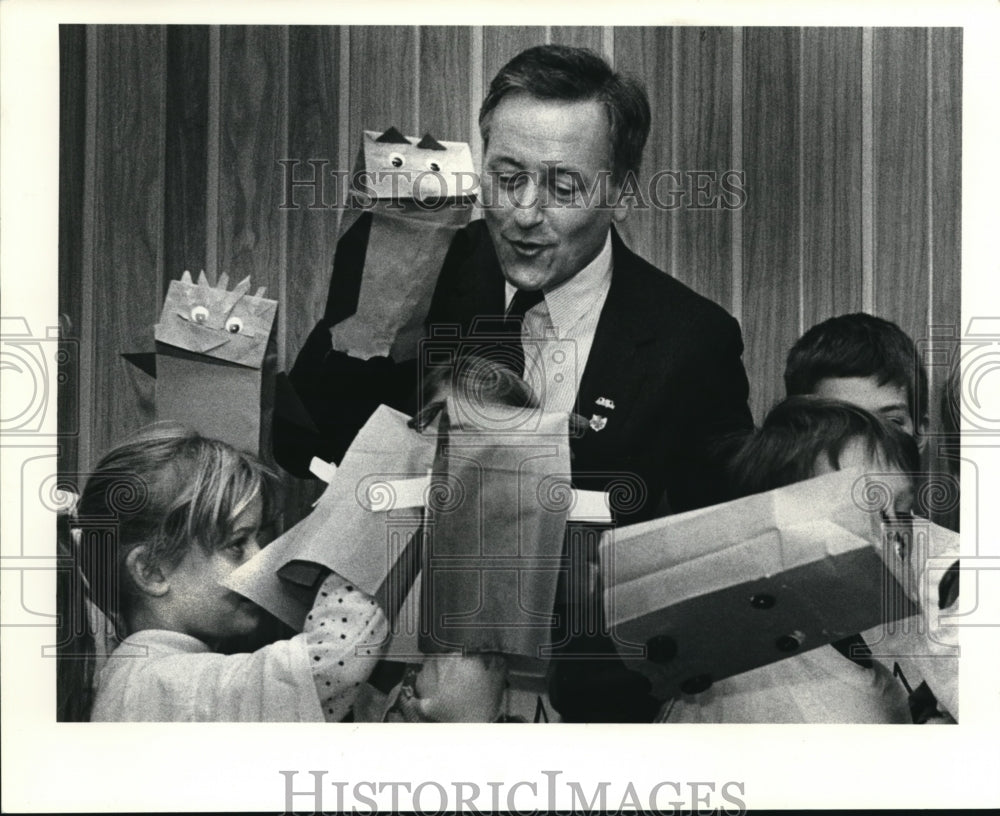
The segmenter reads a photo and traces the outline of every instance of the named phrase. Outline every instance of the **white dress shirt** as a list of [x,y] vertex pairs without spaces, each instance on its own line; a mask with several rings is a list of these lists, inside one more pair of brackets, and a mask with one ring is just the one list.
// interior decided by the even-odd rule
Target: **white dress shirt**
[[[611,235],[609,230],[604,245],[594,260],[577,274],[550,290],[544,291],[544,301],[529,309],[523,321],[523,340],[525,352],[525,379],[538,395],[544,410],[551,412],[574,411],[577,393],[592,345],[597,324],[609,290],[612,273]],[[505,304],[508,308],[517,290],[507,281]]]

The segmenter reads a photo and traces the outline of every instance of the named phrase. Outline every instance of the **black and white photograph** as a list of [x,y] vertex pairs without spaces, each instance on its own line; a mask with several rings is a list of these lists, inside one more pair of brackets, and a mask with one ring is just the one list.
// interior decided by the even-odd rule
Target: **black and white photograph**
[[1000,713],[993,661],[1000,618],[992,493],[1000,419],[1000,308],[990,244],[997,11],[986,2],[915,6],[909,16],[876,3],[865,14],[787,6],[610,8],[545,4],[476,13],[451,6],[292,4],[38,7],[16,0],[0,8],[3,36],[2,454],[4,811],[645,811],[988,806]]

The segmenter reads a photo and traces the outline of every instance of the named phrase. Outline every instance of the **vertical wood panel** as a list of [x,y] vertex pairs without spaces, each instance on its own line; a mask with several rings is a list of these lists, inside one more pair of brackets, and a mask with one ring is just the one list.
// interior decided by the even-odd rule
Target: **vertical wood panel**
[[862,310],[869,313],[874,312],[874,270],[875,266],[874,229],[874,56],[874,34],[872,28],[862,28],[862,185],[861,195],[862,229],[861,239],[862,251]]
[[165,156],[165,272],[167,280],[178,278],[185,269],[195,272],[206,268],[207,234],[206,200],[208,175],[207,165],[208,123],[209,30],[207,26],[169,26],[167,30],[166,145]]
[[366,130],[384,130],[393,125],[406,134],[414,133],[416,122],[414,100],[417,75],[415,68],[416,44],[414,27],[366,26],[350,28],[350,151],[348,159],[352,167],[360,145],[361,131]]
[[[932,323],[937,326],[952,327],[957,338],[960,334],[961,280],[961,189],[962,167],[961,154],[962,132],[962,29],[939,29],[932,33],[933,82],[931,119],[933,130],[932,156],[933,164],[933,197],[932,201],[933,233],[933,284]],[[944,378],[944,372],[934,371],[938,386]]]
[[288,245],[288,272],[285,296],[287,320],[286,331],[289,354],[293,358],[323,311],[337,237],[337,205],[339,194],[332,176],[335,170],[350,170],[350,158],[339,155],[338,133],[345,112],[339,111],[340,57],[340,28],[297,27],[290,27],[288,123],[288,159],[300,161],[295,170],[295,178],[312,179],[315,171],[308,161],[327,162],[326,166],[314,165],[322,179],[313,208],[314,191],[305,187],[296,188],[294,195],[295,207],[287,211]]
[[861,29],[805,29],[803,33],[801,113],[803,186],[802,193],[804,330],[834,315],[862,310],[861,173],[862,146]]
[[[673,64],[672,28],[616,28],[614,44],[616,70],[632,74],[645,85],[651,106],[651,131],[644,154],[640,185],[644,195],[652,173],[665,169],[675,169],[671,136],[671,107]],[[659,268],[670,272],[670,213],[651,207],[633,208],[620,230],[627,244],[636,252]]]
[[96,302],[93,359],[93,394],[83,396],[94,404],[91,435],[95,457],[127,433],[154,419],[153,381],[120,358],[122,352],[151,349],[151,328],[159,313],[161,297],[163,227],[164,79],[166,43],[162,26],[106,26],[97,28],[96,109],[96,140],[94,198],[85,205],[94,208],[93,291]]
[[[675,221],[672,275],[723,306],[730,304],[732,284],[731,264],[732,254],[731,235],[733,211],[721,206],[721,190],[718,182],[710,183],[707,196],[696,192],[697,177],[686,175],[695,171],[715,172],[718,179],[730,168],[732,141],[732,30],[728,28],[691,28],[678,28],[676,39],[675,111],[676,151],[674,169],[682,172],[688,195],[684,206],[670,214]],[[716,201],[705,209],[700,208],[716,197]],[[659,169],[650,165],[650,172]]]
[[[284,117],[286,97],[283,29],[271,26],[223,26],[220,38],[220,70],[219,220],[216,226],[219,246],[217,273],[227,272],[233,282],[249,275],[253,287],[266,286],[268,296],[282,301],[281,281],[284,246],[284,213],[280,208],[283,192],[282,168],[276,161],[284,152]],[[280,305],[278,332],[283,332],[284,304]]]
[[[60,331],[62,339],[70,341],[65,348],[76,349],[81,338],[83,284],[83,216],[85,157],[86,90],[86,30],[84,25],[61,25],[59,31],[60,53],[60,142],[59,165],[59,296]],[[63,472],[79,472],[78,459],[80,404],[79,351],[73,353],[72,364],[64,368],[66,379],[58,383],[57,392],[58,428],[63,437],[60,441],[59,469]]]
[[[959,338],[961,334],[961,216],[962,64],[963,44],[961,28],[933,30],[931,44],[932,74],[932,134],[931,155],[933,163],[932,178],[932,282],[931,323],[938,338]],[[950,365],[958,363],[955,343],[937,340],[932,360],[936,364],[929,366],[930,384],[930,430],[939,434],[946,426],[941,416],[942,396]],[[954,453],[946,457],[939,454],[935,445],[929,445],[930,471],[946,473],[954,469]],[[958,507],[950,507],[946,501],[931,515],[934,521],[958,530]]]
[[[732,35],[733,50],[732,59],[732,156],[731,167],[742,173],[745,182],[745,163],[743,153],[744,41],[744,33],[742,27],[734,27]],[[742,327],[744,310],[742,277],[743,273],[743,237],[744,207],[742,206],[732,214],[730,239],[732,248],[731,269],[731,311]]]
[[[289,28],[288,112],[287,158],[300,161],[295,171],[296,178],[313,178],[314,172],[322,178],[314,208],[314,191],[304,187],[297,188],[293,199],[298,205],[287,211],[288,269],[284,296],[288,358],[286,368],[290,366],[316,321],[321,317],[327,294],[337,237],[339,192],[330,177],[335,170],[349,170],[351,165],[339,152],[339,129],[346,126],[346,111],[340,110],[340,83],[346,79],[340,75],[340,51],[341,31],[339,27],[294,26]],[[289,527],[307,514],[323,485],[285,475],[285,525]],[[309,160],[326,161],[326,165],[308,165]]]
[[874,36],[874,95],[875,313],[897,323],[913,338],[925,337],[929,282],[928,182],[926,160],[928,146],[927,133],[926,29],[876,29]]
[[485,26],[483,30],[483,82],[484,94],[489,88],[490,83],[499,70],[512,58],[528,47],[545,43],[546,31],[544,27],[512,26]]
[[744,159],[747,172],[747,203],[744,213],[744,270],[743,285],[745,357],[751,388],[751,407],[755,417],[761,419],[783,392],[781,381],[785,355],[798,336],[799,280],[799,238],[797,228],[800,193],[798,181],[798,157],[799,33],[796,29],[748,28],[744,30]]
[[467,27],[445,26],[425,26],[420,28],[420,78],[419,111],[420,135],[430,132],[437,139],[469,142],[472,135],[470,109],[473,105],[477,111],[480,100],[471,100],[471,77],[469,61],[471,29]]
[[550,39],[552,43],[588,48],[600,54],[602,53],[602,44],[603,32],[600,26],[553,26],[550,30]]

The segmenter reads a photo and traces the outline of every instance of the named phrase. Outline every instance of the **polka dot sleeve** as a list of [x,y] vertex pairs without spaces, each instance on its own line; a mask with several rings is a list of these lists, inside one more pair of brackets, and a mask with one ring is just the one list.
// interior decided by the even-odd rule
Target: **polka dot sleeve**
[[360,688],[384,653],[388,638],[388,627],[384,614],[374,599],[335,573],[331,573],[321,585],[303,630],[314,680],[325,718],[329,722],[340,722],[349,711]]

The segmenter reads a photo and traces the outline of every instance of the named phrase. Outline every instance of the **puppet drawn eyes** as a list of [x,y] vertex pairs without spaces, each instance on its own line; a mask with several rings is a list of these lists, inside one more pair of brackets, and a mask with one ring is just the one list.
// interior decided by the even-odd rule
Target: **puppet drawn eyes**
[[391,153],[389,157],[390,162],[394,168],[398,168],[402,167],[404,163],[404,157],[398,153]]
[[192,320],[193,321],[200,324],[204,324],[208,319],[210,315],[209,310],[203,306],[196,306],[191,309],[190,315]]
[[241,332],[243,328],[243,321],[238,317],[231,317],[226,321],[225,328],[229,333],[237,334]]
[[440,165],[435,161],[429,161],[427,165],[428,169],[433,172],[440,172]]

